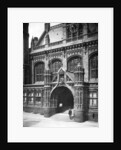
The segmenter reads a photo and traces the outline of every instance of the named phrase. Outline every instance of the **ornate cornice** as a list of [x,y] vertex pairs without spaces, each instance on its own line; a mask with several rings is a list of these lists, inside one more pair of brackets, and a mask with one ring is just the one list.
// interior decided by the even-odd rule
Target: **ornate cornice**
[[83,43],[75,44],[67,46],[62,46],[62,47],[49,50],[46,50],[41,52],[41,51],[37,53],[30,54],[31,56],[35,56],[47,54],[53,53],[61,51],[68,51],[69,54],[69,50],[74,50],[75,52],[75,49],[77,53],[80,52],[80,47],[82,49],[83,48],[87,48],[87,46],[90,50],[90,47],[94,46],[93,47],[95,46],[96,47],[98,43],[98,40],[94,40],[94,41],[85,42]]
[[62,51],[60,52],[50,53],[48,56],[49,59],[57,58],[62,56],[63,55]]

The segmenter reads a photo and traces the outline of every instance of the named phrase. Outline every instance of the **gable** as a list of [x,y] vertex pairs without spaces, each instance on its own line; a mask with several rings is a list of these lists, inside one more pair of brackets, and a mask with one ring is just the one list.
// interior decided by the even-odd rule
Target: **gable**
[[46,45],[45,44],[45,38],[46,32],[44,30],[42,34],[40,37],[36,46]]
[[74,73],[66,72],[66,75],[68,80],[66,81],[74,81]]
[[63,26],[53,29],[52,28],[49,32],[50,43],[52,43],[63,40],[65,37],[66,39],[64,30]]
[[72,80],[67,74],[66,77],[66,81],[72,81]]

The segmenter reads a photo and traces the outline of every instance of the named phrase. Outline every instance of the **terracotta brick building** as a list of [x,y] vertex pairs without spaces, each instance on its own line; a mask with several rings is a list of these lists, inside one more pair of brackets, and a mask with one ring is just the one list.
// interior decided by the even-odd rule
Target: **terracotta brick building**
[[70,108],[74,109],[74,120],[78,122],[82,122],[87,120],[91,120],[98,121],[98,23],[62,23],[54,26],[50,26],[50,23],[45,23],[45,28],[40,38],[34,37],[31,42],[31,48],[28,48],[27,44],[28,42],[28,24],[23,24],[24,56],[24,71],[23,100],[23,107],[24,111],[38,113],[42,114],[46,117],[50,117],[52,115],[56,113],[62,112]]

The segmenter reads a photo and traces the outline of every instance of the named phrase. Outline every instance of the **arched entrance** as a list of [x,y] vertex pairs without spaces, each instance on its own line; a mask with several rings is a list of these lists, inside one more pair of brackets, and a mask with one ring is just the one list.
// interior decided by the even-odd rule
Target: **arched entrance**
[[63,86],[55,88],[51,95],[51,99],[55,100],[57,105],[56,113],[63,112],[69,109],[70,107],[72,109],[74,106],[74,99],[72,93],[67,87]]

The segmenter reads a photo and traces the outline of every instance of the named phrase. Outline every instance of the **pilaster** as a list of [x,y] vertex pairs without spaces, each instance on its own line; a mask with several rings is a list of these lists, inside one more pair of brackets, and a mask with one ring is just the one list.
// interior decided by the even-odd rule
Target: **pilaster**
[[85,120],[85,112],[84,97],[84,69],[80,67],[82,66],[79,64],[76,69],[74,73],[75,77],[75,84],[74,86],[75,90],[74,105],[74,120],[77,122],[84,122]]
[[83,50],[84,51],[83,54],[83,65],[85,72],[84,78],[84,82],[88,82],[89,78],[89,67],[88,63],[89,65],[88,59],[89,61],[88,56],[88,52],[87,47],[84,47]]
[[87,23],[84,23],[83,28],[83,33],[84,37],[83,40],[85,41],[87,38]]
[[31,76],[32,74],[31,80],[33,81],[31,81],[33,85],[34,83],[34,63],[32,59],[31,65],[32,63],[31,67],[32,65],[31,72]]
[[53,114],[55,113],[55,108],[52,108],[51,105],[51,96],[50,98],[51,94],[50,96],[51,88],[51,83],[50,85],[51,81],[51,75],[50,70],[45,70],[44,75],[44,102],[43,106],[44,110],[44,115],[45,117],[49,117]]

